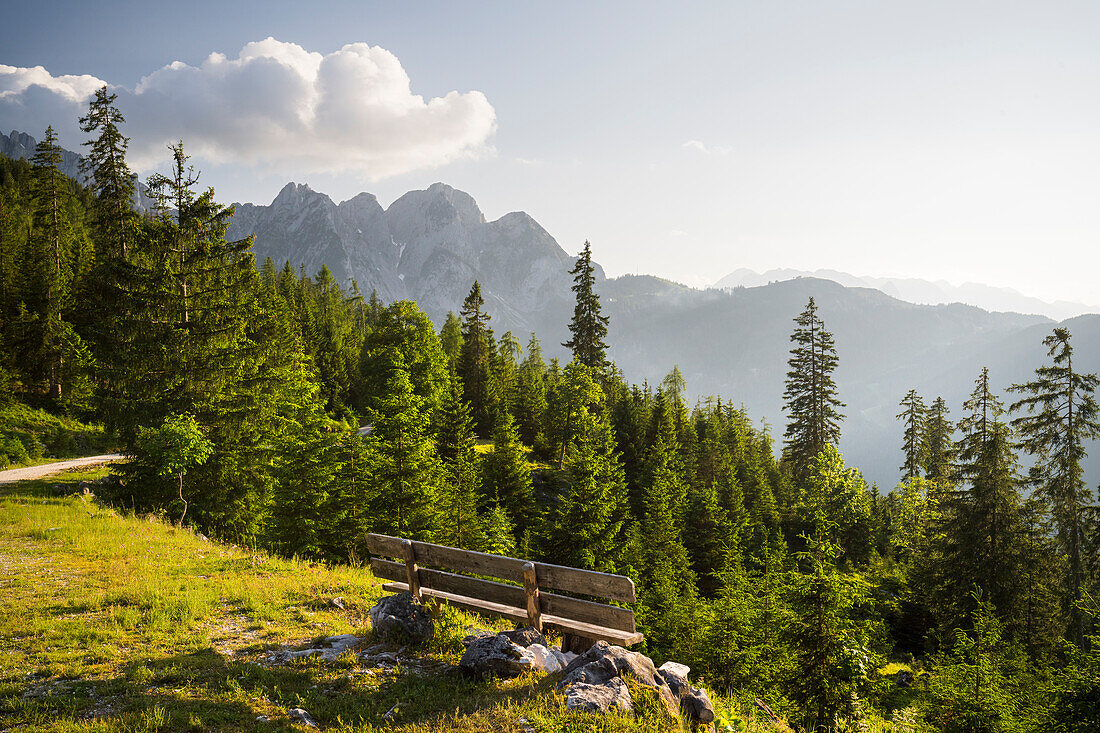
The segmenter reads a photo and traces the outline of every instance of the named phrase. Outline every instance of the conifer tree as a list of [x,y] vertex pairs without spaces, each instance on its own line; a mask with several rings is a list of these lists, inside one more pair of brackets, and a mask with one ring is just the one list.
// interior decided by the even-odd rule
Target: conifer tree
[[449,311],[444,324],[440,331],[440,340],[445,354],[452,365],[456,368],[460,357],[463,343],[462,324],[453,311]]
[[515,423],[510,414],[502,413],[496,418],[493,435],[493,451],[485,457],[483,477],[485,494],[504,510],[518,537],[534,529],[539,518],[539,509],[536,504],[531,478],[531,471],[527,463],[526,452],[521,444]]
[[587,240],[570,273],[574,278],[572,289],[576,296],[576,303],[573,317],[568,327],[573,337],[562,345],[572,350],[573,358],[598,373],[602,372],[606,362],[608,316],[602,315],[599,298],[594,289],[594,268],[592,264],[590,244]]
[[622,552],[625,545],[628,513],[623,472],[617,456],[610,424],[598,411],[582,408],[575,417],[573,438],[569,444],[565,465],[568,485],[547,517],[542,544],[545,556],[553,563],[614,573],[622,561]]
[[945,524],[941,535],[943,564],[936,587],[941,625],[946,630],[959,626],[974,611],[972,590],[977,586],[1005,619],[1015,609],[1016,543],[1019,532],[1019,501],[1016,464],[1009,427],[1003,420],[1004,409],[1000,400],[992,391],[988,369],[984,367],[964,408],[967,413],[959,424],[958,462],[955,478],[960,487],[946,493],[942,500]]
[[22,330],[23,373],[43,383],[48,396],[57,401],[63,397],[64,345],[71,328],[64,320],[64,309],[70,295],[71,275],[69,251],[71,233],[64,200],[68,193],[64,174],[59,169],[62,153],[51,125],[35,149],[31,193],[34,235],[28,243],[29,247],[26,299],[30,317],[19,319]]
[[85,143],[89,150],[81,165],[81,172],[87,177],[96,196],[95,219],[105,253],[109,256],[127,257],[129,240],[132,235],[130,224],[134,216],[132,201],[134,193],[134,177],[125,160],[129,139],[121,134],[119,127],[125,120],[115,105],[116,96],[104,86],[96,91],[94,98],[90,101],[87,115],[80,118],[80,125],[83,132],[97,136]]
[[527,348],[527,353],[518,370],[518,393],[515,409],[516,420],[520,437],[524,443],[541,453],[545,448],[545,435],[543,429],[543,422],[546,410],[546,365],[543,360],[540,342],[532,332]]
[[1069,330],[1058,326],[1043,342],[1053,363],[1036,369],[1036,378],[1024,384],[1013,385],[1010,389],[1025,396],[1011,405],[1013,412],[1026,408],[1026,413],[1012,421],[1021,436],[1020,446],[1036,458],[1030,479],[1052,506],[1059,544],[1069,560],[1066,603],[1071,619],[1070,637],[1081,650],[1085,644],[1085,621],[1079,607],[1086,581],[1085,555],[1087,543],[1085,527],[1085,508],[1093,502],[1092,492],[1085,485],[1082,462],[1086,455],[1084,444],[1086,440],[1100,437],[1100,421],[1094,394],[1100,379],[1096,375],[1075,371]]
[[456,374],[452,375],[451,386],[440,412],[437,448],[443,466],[444,480],[439,490],[438,505],[440,516],[439,529],[436,539],[443,544],[477,550],[485,549],[486,538],[478,508],[483,503],[479,475],[479,460],[475,450],[469,407],[462,398],[461,385]]
[[423,400],[414,393],[402,356],[395,350],[392,354],[393,364],[385,392],[377,408],[369,413],[373,427],[371,438],[376,441],[379,463],[376,473],[380,491],[375,509],[379,531],[409,539],[431,540],[439,527],[438,508],[439,486],[442,468],[427,432],[429,417],[423,410]]
[[900,403],[902,410],[896,417],[903,422],[904,429],[902,450],[904,458],[903,464],[900,468],[904,479],[910,479],[919,476],[922,467],[927,464],[927,445],[926,436],[928,415],[923,400],[915,389],[910,389]]
[[493,393],[490,370],[493,354],[490,342],[493,335],[488,325],[490,317],[484,310],[484,301],[479,283],[475,281],[463,304],[461,312],[462,324],[462,343],[458,368],[464,390],[464,397],[470,404],[476,430],[479,435],[487,437],[491,434],[493,410]]
[[946,482],[952,474],[955,450],[953,438],[954,426],[948,417],[949,412],[945,400],[941,397],[937,397],[928,410],[925,426],[924,439],[925,447],[924,451],[925,463],[923,467],[925,477],[933,481]]
[[493,369],[500,396],[500,407],[507,412],[514,414],[519,398],[519,384],[518,379],[519,359],[522,353],[522,347],[511,331],[507,331],[501,338],[493,358]]
[[817,314],[817,308],[812,297],[806,308],[795,320],[797,326],[790,339],[795,345],[791,350],[784,394],[785,408],[789,414],[789,421],[785,432],[784,459],[792,465],[794,476],[803,481],[814,459],[828,445],[837,445],[840,437],[840,422],[843,418],[838,409],[845,405],[837,397],[836,385],[832,375],[838,362],[833,336],[824,326]]
[[854,713],[851,703],[864,674],[867,653],[866,642],[852,618],[852,609],[857,599],[867,592],[866,583],[860,576],[840,572],[835,564],[839,549],[821,537],[811,538],[807,550],[797,555],[801,569],[790,574],[788,596],[791,609],[791,621],[787,629],[787,641],[796,656],[789,684],[790,696],[802,711],[802,727],[808,731],[836,731]]
[[271,504],[267,532],[281,553],[308,558],[323,558],[341,519],[338,512],[343,508],[335,506],[330,496],[336,476],[343,469],[343,456],[339,444],[339,436],[325,430],[323,425],[325,418],[316,400],[318,390],[312,385],[309,401],[301,405],[293,421],[288,421],[275,472],[276,481]]

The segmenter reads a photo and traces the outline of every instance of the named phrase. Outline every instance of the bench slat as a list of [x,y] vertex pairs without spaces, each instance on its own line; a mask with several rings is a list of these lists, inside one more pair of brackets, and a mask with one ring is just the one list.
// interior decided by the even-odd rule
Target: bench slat
[[634,583],[629,577],[544,563],[536,563],[536,578],[540,588],[553,588],[623,602],[634,603],[636,599]]
[[[417,565],[437,566],[462,573],[490,576],[519,583],[523,581],[523,566],[526,561],[519,559],[422,542],[412,542]],[[634,584],[628,577],[545,563],[535,563],[537,585],[541,588],[551,588],[633,604],[636,600]],[[375,555],[404,559],[399,538],[371,533],[367,538],[369,551]]]
[[[551,615],[542,615],[543,624],[557,627],[591,639],[602,640],[624,646],[630,646],[640,642],[644,637],[643,633],[618,630]],[[518,621],[527,621],[526,609],[445,592],[427,587],[421,587],[422,596],[435,598],[474,612],[488,612]],[[399,582],[383,584],[383,589],[389,592],[401,592],[408,591],[408,584]]]
[[[464,596],[434,589],[422,587],[421,591],[423,596],[443,600],[458,607],[477,612],[488,612],[518,621],[527,621],[526,609]],[[384,589],[391,592],[403,592],[408,591],[408,584],[399,582],[383,584]]]
[[[627,632],[636,631],[634,614],[631,610],[540,591],[539,595],[540,609],[542,613]],[[478,598],[515,607],[522,607],[526,601],[524,588],[423,568],[419,568],[421,588],[430,588],[463,596]],[[406,582],[406,570],[404,564],[372,557],[371,564],[372,572],[378,577],[397,582]]]
[[636,631],[634,612],[629,609],[583,600],[540,591],[539,598],[544,621],[549,615],[573,619],[577,621],[628,632]]
[[[476,578],[423,568],[419,568],[418,573],[421,589],[429,588],[459,595],[480,598],[492,602],[513,606],[524,606],[526,597],[524,589],[519,587]],[[395,581],[405,582],[405,565],[372,557],[371,569],[376,576]]]

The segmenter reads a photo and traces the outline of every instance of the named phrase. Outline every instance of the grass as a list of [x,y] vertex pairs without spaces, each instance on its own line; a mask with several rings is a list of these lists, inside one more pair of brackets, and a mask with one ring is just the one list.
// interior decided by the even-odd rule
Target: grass
[[[264,660],[270,650],[299,646],[335,634],[350,633],[374,644],[367,611],[383,593],[380,582],[363,568],[324,566],[216,543],[157,520],[123,514],[81,496],[62,496],[54,487],[70,488],[104,473],[101,469],[0,486],[0,728],[25,731],[304,730],[286,716],[289,708],[304,707],[326,731],[523,731],[527,725],[540,733],[583,731],[671,731],[683,728],[640,690],[634,696],[640,715],[635,719],[614,715],[598,718],[565,710],[556,675],[531,675],[508,681],[474,680],[443,671],[458,661],[467,624],[500,629],[502,625],[445,607],[437,610],[437,635],[425,648],[402,652],[400,664],[391,669],[371,665],[350,650],[331,662],[311,658],[273,666]],[[729,730],[775,730],[720,700],[714,700]],[[341,596],[343,610],[331,602]]]
[[56,415],[19,403],[10,403],[0,407],[0,469],[41,464],[60,459],[103,453],[114,447],[111,439],[100,425],[86,424],[72,418]]

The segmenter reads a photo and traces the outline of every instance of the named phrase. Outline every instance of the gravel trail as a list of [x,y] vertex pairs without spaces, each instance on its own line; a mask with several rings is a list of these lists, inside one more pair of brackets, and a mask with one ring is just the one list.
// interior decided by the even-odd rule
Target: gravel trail
[[40,478],[44,476],[74,468],[106,463],[122,460],[124,456],[117,454],[105,454],[55,462],[41,465],[0,471],[0,484]]

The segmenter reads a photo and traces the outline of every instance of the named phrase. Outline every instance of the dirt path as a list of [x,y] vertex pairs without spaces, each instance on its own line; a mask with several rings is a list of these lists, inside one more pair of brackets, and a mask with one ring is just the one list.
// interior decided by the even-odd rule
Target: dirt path
[[117,454],[106,454],[61,461],[35,466],[0,471],[0,484],[40,478],[44,476],[74,468],[99,464],[122,460],[124,456]]

